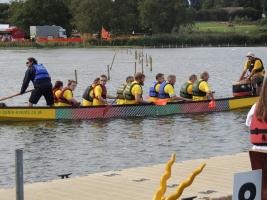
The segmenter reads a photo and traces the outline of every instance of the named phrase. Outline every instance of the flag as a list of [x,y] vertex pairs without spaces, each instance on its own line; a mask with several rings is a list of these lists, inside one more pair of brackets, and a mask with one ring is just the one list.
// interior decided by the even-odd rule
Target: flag
[[102,26],[101,34],[101,38],[104,39],[108,40],[111,39],[110,36],[109,32],[103,27]]

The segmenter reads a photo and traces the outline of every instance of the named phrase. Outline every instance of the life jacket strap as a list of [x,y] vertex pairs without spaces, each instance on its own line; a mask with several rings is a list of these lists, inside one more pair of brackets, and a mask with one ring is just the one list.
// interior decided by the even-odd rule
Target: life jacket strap
[[250,130],[250,134],[254,134],[258,135],[259,134],[267,134],[267,129],[257,129],[257,128],[253,130]]

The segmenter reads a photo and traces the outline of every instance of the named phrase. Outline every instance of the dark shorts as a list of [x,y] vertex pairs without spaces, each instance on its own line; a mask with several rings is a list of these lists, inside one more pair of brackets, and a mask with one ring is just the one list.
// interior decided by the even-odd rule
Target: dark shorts
[[48,106],[52,106],[54,103],[54,99],[53,95],[52,88],[48,87],[49,88],[35,88],[32,92],[30,97],[29,102],[33,104],[37,104],[41,97],[44,96],[45,99]]

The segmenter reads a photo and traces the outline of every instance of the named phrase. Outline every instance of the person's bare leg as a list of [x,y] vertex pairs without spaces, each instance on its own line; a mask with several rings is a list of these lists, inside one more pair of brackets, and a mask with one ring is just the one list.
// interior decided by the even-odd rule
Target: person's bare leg
[[28,104],[28,107],[33,107],[33,105],[30,101]]

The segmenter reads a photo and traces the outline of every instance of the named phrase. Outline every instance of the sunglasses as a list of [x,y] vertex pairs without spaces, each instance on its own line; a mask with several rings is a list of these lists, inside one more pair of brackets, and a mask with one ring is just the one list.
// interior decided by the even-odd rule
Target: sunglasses
[[27,60],[26,64],[30,64],[29,60],[28,62]]
[[106,82],[107,82],[107,80],[101,80],[99,81]]

